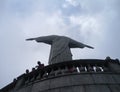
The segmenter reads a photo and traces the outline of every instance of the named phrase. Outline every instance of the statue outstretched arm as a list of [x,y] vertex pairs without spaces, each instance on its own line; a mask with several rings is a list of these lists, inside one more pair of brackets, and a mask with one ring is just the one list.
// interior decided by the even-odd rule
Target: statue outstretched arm
[[94,48],[88,45],[84,44],[80,42],[78,42],[72,39],[70,39],[70,43],[69,44],[70,48],[84,48],[85,47],[89,48],[94,49]]
[[52,44],[53,39],[54,41],[54,36],[42,36],[40,37],[32,38],[26,39],[26,41],[30,41],[35,40],[37,42],[42,42],[48,44]]

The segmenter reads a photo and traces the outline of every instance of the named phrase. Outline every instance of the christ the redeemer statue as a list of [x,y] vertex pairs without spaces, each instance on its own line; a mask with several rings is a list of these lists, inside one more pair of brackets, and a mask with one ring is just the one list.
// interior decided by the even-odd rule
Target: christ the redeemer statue
[[48,36],[44,36],[35,38],[30,38],[25,40],[30,41],[34,40],[38,42],[41,42],[51,45],[51,49],[49,59],[49,64],[59,63],[64,61],[68,61],[72,60],[72,55],[70,49],[71,48],[82,48],[87,47],[93,49],[93,47],[86,45],[82,43],[76,41],[70,38],[63,36],[52,35]]

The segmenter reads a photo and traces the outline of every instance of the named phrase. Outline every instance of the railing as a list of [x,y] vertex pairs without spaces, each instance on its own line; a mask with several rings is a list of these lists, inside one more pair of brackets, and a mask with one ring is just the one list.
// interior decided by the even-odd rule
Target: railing
[[84,60],[77,60],[66,62],[59,63],[47,66],[42,69],[38,70],[35,70],[27,74],[25,74],[25,84],[27,84],[36,80],[41,80],[54,77],[61,76],[69,74],[82,73],[91,73],[110,72],[110,70],[108,66],[107,61],[103,60],[93,59],[86,59]]

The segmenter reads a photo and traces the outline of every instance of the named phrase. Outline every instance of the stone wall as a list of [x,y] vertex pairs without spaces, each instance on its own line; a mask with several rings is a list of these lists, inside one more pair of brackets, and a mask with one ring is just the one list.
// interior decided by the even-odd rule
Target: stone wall
[[[10,84],[2,89],[1,88],[1,92],[120,92],[120,64],[119,60],[111,60],[113,59],[106,58],[106,60],[80,60],[72,61],[65,63],[66,62],[53,65],[47,66],[44,69],[40,70],[36,70],[34,73],[24,74],[20,76],[11,84]],[[13,84],[14,82],[14,86]]]

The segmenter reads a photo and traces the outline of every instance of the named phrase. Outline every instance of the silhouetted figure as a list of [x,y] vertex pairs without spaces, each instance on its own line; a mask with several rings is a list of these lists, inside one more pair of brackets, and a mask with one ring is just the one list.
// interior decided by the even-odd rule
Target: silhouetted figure
[[26,74],[30,73],[29,72],[28,68],[27,70],[26,68]]
[[86,45],[82,43],[76,41],[70,38],[63,36],[52,35],[48,36],[45,36],[34,38],[27,39],[25,40],[30,41],[34,40],[38,42],[41,42],[51,45],[51,49],[49,59],[49,64],[60,63],[60,62],[72,60],[72,55],[70,49],[71,48],[82,48],[87,47],[93,49],[93,47]]
[[32,68],[32,72],[36,71],[35,70],[35,68]]
[[42,62],[38,61],[37,64],[39,64],[35,67],[38,69],[42,69],[44,66],[45,65],[40,63]]

